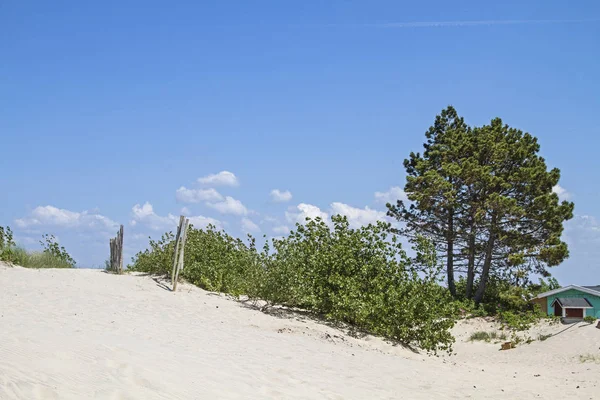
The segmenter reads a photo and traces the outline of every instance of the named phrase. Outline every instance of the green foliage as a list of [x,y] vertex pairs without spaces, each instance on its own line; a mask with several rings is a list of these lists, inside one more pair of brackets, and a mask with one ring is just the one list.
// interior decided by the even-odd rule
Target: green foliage
[[553,336],[552,334],[539,334],[538,336],[538,340],[540,341],[544,341]]
[[172,232],[166,232],[158,241],[149,238],[149,249],[137,253],[132,259],[133,264],[128,266],[127,270],[156,274],[170,274],[173,264],[174,242],[174,236]]
[[418,234],[426,236],[434,243],[438,252],[445,257],[448,287],[454,296],[454,275],[457,270],[467,272],[465,296],[481,304],[486,294],[489,279],[500,277],[514,286],[524,286],[533,272],[548,277],[548,267],[556,266],[569,256],[567,246],[561,239],[564,222],[572,218],[574,205],[567,201],[560,201],[552,189],[559,181],[560,173],[559,169],[548,169],[544,158],[539,155],[540,145],[535,137],[506,125],[498,118],[492,120],[489,125],[472,128],[466,125],[453,107],[448,107],[437,116],[434,125],[427,131],[423,154],[412,152],[404,164],[407,178],[404,190],[411,204],[400,201],[395,205],[388,204],[389,214],[406,223],[404,233],[411,238]]
[[44,251],[33,252],[29,252],[22,248],[16,246],[10,226],[5,228],[0,226],[0,261],[4,261],[27,268],[71,268],[75,267],[75,261],[67,252],[64,247],[59,246],[54,236],[48,235],[43,236],[44,241],[40,241]]
[[593,316],[590,315],[583,318],[583,321],[587,323],[592,324],[596,322],[597,318]]
[[75,260],[73,259],[63,246],[60,246],[53,235],[46,234],[42,236],[44,241],[40,241],[41,246],[42,246],[45,259],[56,259],[55,265],[63,265],[64,268],[75,268],[76,264]]
[[0,226],[0,261],[5,261],[13,264],[15,255],[14,253],[15,249],[15,243],[13,237],[13,233],[10,227],[7,226],[6,228]]
[[533,311],[527,312],[501,311],[499,314],[500,321],[509,329],[515,331],[524,331],[529,329],[534,324],[546,315],[544,315]]
[[[345,217],[333,216],[331,228],[319,218],[297,225],[288,237],[273,240],[259,252],[252,237],[245,243],[213,228],[188,230],[183,277],[193,283],[209,290],[228,293],[235,296],[246,295],[252,301],[263,300],[268,306],[277,305],[302,308],[324,316],[332,321],[345,322],[358,329],[434,352],[441,350],[451,351],[453,340],[449,330],[454,324],[455,308],[446,290],[437,283],[435,253],[423,238],[417,241],[418,257],[410,260],[402,249],[397,236],[390,233],[389,224],[380,223],[351,230]],[[174,248],[172,233],[167,233],[158,241],[150,241],[150,249],[135,255],[130,270],[154,273],[170,273]]]

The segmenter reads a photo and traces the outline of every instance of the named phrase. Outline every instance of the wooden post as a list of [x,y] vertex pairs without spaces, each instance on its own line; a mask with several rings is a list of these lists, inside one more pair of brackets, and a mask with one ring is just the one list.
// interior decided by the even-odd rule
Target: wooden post
[[110,250],[109,267],[109,271],[113,272],[114,270],[114,256],[115,252],[114,245],[115,239],[113,238],[111,238],[109,242],[110,244]]
[[183,226],[185,217],[181,214],[178,227],[175,240],[175,246],[173,258],[173,266],[172,271],[171,278],[172,288],[174,285],[174,283],[177,265],[178,259],[178,253],[180,245],[179,244],[181,235],[181,231]]
[[187,230],[189,223],[189,219],[186,219],[183,225],[182,230],[180,237],[180,242],[179,246],[180,248],[179,255],[174,273],[174,277],[173,290],[175,292],[177,287],[179,272],[183,269],[184,261],[184,256],[185,244],[187,237]]
[[123,241],[124,243],[123,232],[124,230],[123,225],[120,225],[120,229],[118,235],[118,265],[118,274],[122,274],[123,272]]
[[109,243],[110,247],[109,270],[116,273],[121,274],[123,273],[123,225],[120,225],[120,228],[115,238],[110,239]]

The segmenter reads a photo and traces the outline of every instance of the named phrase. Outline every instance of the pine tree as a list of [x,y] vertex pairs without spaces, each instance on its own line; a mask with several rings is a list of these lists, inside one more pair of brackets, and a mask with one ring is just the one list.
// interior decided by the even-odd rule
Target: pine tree
[[432,241],[445,261],[448,287],[453,296],[457,295],[454,280],[455,272],[465,273],[467,278],[466,297],[481,303],[490,276],[507,278],[513,276],[515,282],[526,282],[527,275],[534,273],[549,276],[548,268],[559,264],[568,257],[568,247],[561,239],[563,223],[573,217],[573,202],[561,201],[552,189],[559,182],[560,174],[558,169],[548,169],[544,159],[539,154],[540,147],[536,138],[529,134],[503,124],[499,118],[482,127],[470,128],[451,106],[438,115],[434,125],[427,132],[423,155],[411,153],[405,163],[407,179],[404,189],[411,204],[406,206],[401,200],[395,205],[388,204],[388,214],[406,223],[402,230],[410,239],[422,235]]

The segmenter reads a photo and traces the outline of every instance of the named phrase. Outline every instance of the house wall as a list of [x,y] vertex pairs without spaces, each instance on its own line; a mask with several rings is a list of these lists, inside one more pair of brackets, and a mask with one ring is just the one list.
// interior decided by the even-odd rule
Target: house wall
[[551,305],[555,299],[560,297],[565,298],[586,298],[591,304],[595,308],[591,309],[586,309],[586,316],[595,316],[596,318],[600,318],[600,297],[585,293],[579,291],[575,289],[570,289],[553,295],[547,296],[547,311],[549,315],[553,315],[554,311]]
[[545,298],[536,299],[538,298],[532,300],[532,302],[538,306],[539,306],[540,310],[543,311],[548,311],[549,308],[547,302],[547,297],[543,297]]

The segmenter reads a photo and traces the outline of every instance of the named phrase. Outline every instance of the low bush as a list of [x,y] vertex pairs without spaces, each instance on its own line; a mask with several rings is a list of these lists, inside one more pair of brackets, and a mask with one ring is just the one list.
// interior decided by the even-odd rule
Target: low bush
[[[432,352],[443,350],[450,351],[454,340],[449,331],[455,321],[456,309],[447,292],[437,281],[437,262],[433,247],[423,239],[417,240],[417,257],[410,260],[402,249],[397,236],[390,232],[389,225],[382,223],[351,229],[345,217],[333,216],[331,227],[319,218],[297,225],[288,237],[272,240],[259,252],[252,237],[246,243],[214,229],[189,229],[185,251],[185,265],[182,276],[189,281],[208,290],[227,293],[235,296],[246,295],[250,300],[266,302],[267,306],[278,305],[302,308],[324,316],[330,320],[348,323],[359,329]],[[174,242],[172,233],[167,233],[157,241],[150,241],[150,248],[136,255],[129,269],[139,271],[163,274],[170,273],[173,260]]]
[[20,247],[16,246],[11,229],[8,227],[0,227],[0,260],[27,268],[74,268],[76,264],[75,260],[71,257],[64,247],[60,246],[53,235],[42,235],[43,241],[39,241],[42,246],[42,251],[38,251],[30,252]]
[[587,316],[583,318],[583,321],[588,323],[591,324],[595,323],[597,319],[596,317],[592,316]]
[[499,319],[504,325],[507,328],[514,331],[523,331],[528,330],[531,326],[546,316],[542,313],[535,311],[523,312],[505,311],[499,312]]

